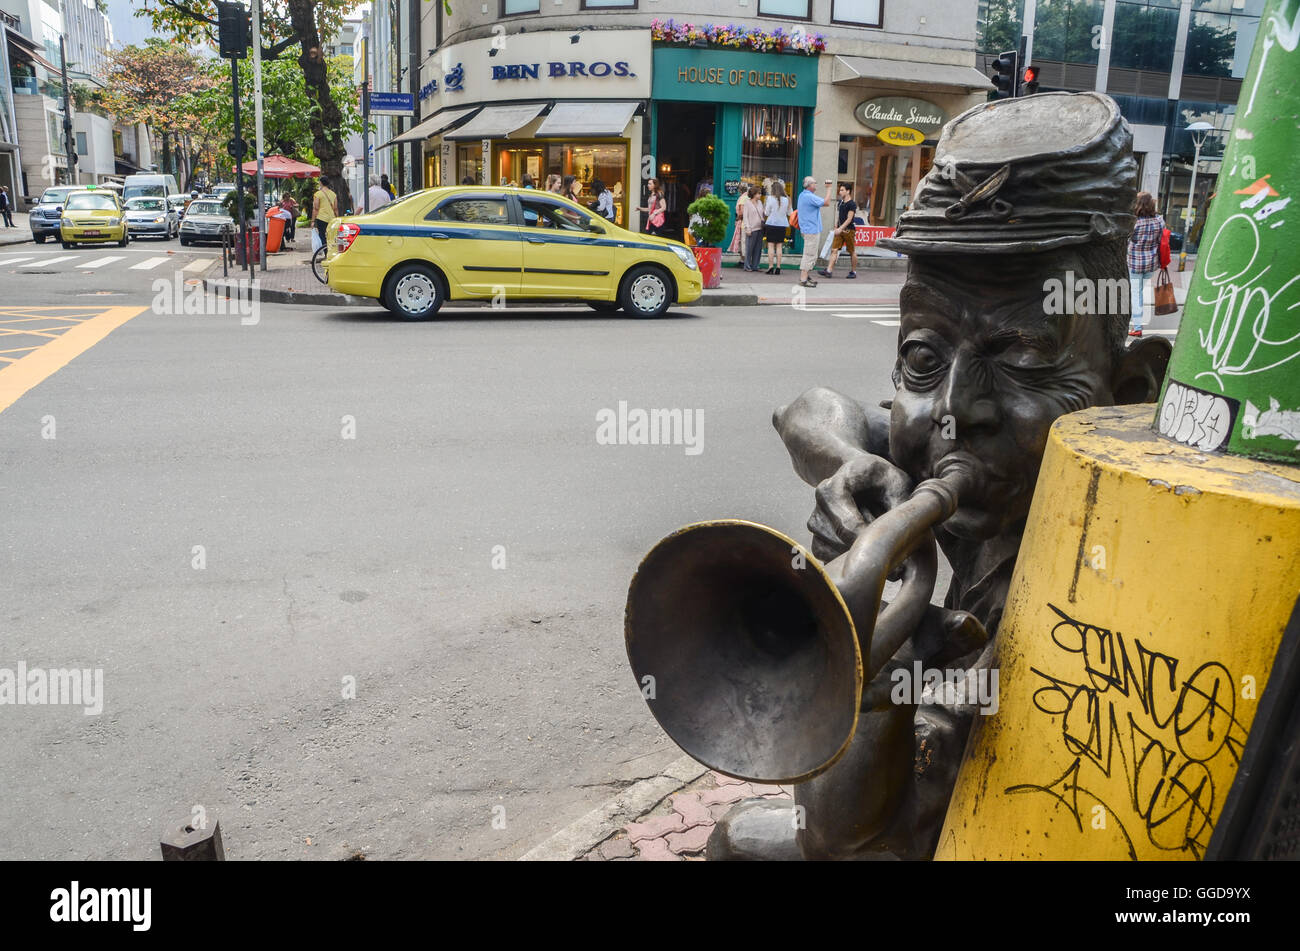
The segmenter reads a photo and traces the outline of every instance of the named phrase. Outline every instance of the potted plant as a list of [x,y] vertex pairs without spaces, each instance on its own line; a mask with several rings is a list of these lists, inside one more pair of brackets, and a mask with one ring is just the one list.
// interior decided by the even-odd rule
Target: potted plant
[[704,288],[718,288],[721,283],[721,248],[717,246],[725,237],[731,214],[728,204],[715,195],[707,194],[692,202],[687,209],[690,220],[690,230],[697,244],[692,250],[700,267]]

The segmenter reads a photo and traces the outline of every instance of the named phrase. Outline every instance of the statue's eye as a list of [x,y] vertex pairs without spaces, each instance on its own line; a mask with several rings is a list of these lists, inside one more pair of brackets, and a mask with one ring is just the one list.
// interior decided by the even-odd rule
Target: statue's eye
[[923,343],[912,341],[905,346],[903,359],[907,369],[914,374],[925,375],[933,373],[941,369],[943,365],[940,357],[931,347]]

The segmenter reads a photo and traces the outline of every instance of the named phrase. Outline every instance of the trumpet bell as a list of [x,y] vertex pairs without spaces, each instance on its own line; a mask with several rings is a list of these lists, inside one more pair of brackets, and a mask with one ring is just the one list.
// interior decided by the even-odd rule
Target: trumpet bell
[[688,526],[664,538],[643,560],[630,586],[625,618],[625,641],[630,664],[655,718],[674,742],[702,764],[729,776],[766,783],[797,783],[812,778],[832,765],[846,749],[855,731],[862,687],[862,660],[850,611],[818,561],[788,536],[769,527],[741,520],[718,520]]

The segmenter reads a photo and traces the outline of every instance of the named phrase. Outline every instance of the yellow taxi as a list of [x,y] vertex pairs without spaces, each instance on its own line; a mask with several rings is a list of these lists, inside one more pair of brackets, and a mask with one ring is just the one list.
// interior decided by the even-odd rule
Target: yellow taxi
[[129,242],[123,205],[115,192],[103,189],[89,189],[69,194],[64,204],[60,225],[60,235],[64,249],[80,243],[116,242],[120,247],[126,247]]
[[585,207],[552,193],[522,188],[461,186],[429,189],[410,194],[369,214],[338,217],[328,227],[324,266],[329,286],[338,292],[380,300],[392,313],[409,320],[430,320],[446,300],[489,299],[516,301],[584,302],[600,312],[621,309],[636,317],[658,317],[674,303],[687,304],[702,296],[702,278],[692,251],[679,241],[627,231]]

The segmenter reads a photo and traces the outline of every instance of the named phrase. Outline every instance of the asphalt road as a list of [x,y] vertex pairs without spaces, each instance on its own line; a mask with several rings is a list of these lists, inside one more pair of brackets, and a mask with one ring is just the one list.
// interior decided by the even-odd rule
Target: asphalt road
[[[773,407],[820,383],[873,400],[889,397],[896,328],[883,316],[761,308],[689,308],[653,322],[572,310],[448,311],[433,324],[396,323],[383,312],[263,305],[254,325],[234,315],[158,313],[154,280],[195,279],[212,252],[138,242],[127,249],[0,248],[0,350],[53,346],[56,316],[144,308],[1,411],[0,666],[103,668],[104,709],[95,717],[69,706],[0,706],[0,859],[157,858],[160,834],[189,820],[196,805],[221,821],[229,858],[512,858],[680,754],[651,720],[623,655],[622,614],[627,584],[640,558],[664,534],[689,521],[718,516],[752,517],[802,538],[813,495],[795,476],[769,421]],[[598,444],[597,413],[627,407],[703,410],[703,448]]]

